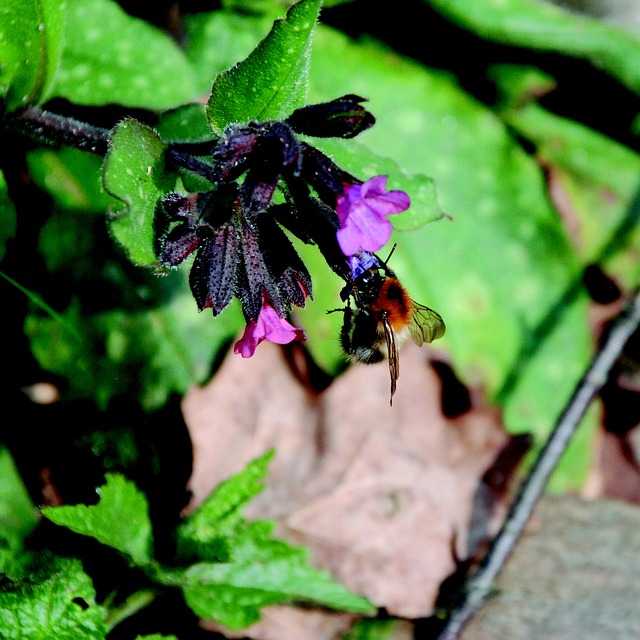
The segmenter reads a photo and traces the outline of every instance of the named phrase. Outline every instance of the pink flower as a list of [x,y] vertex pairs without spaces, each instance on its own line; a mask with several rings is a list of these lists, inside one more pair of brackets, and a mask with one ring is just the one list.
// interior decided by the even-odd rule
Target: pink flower
[[388,241],[392,231],[392,226],[387,216],[400,213],[410,207],[410,198],[404,191],[396,190],[385,192],[387,176],[376,176],[361,184],[351,184],[347,186],[343,194],[337,198],[337,205],[336,210],[341,227],[337,232],[337,239],[343,253],[347,256],[353,256],[360,248],[366,251],[375,252],[382,248]]
[[265,302],[260,312],[257,320],[250,320],[241,339],[237,341],[234,347],[234,354],[240,354],[244,358],[252,357],[258,344],[264,340],[279,344],[286,344],[295,340],[305,341],[306,337],[302,329],[294,327],[285,319],[279,316],[276,310],[269,304]]

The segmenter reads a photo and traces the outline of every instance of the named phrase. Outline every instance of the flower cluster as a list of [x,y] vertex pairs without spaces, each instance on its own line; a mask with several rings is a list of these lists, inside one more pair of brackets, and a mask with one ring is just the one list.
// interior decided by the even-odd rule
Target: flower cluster
[[408,195],[401,191],[386,191],[386,176],[376,176],[364,182],[344,171],[322,152],[298,136],[351,138],[374,124],[374,117],[362,106],[363,98],[347,95],[329,102],[299,108],[283,121],[274,120],[229,126],[214,144],[209,162],[173,149],[170,157],[177,166],[200,175],[212,183],[209,191],[187,194],[169,193],[158,203],[164,228],[160,241],[160,262],[166,267],[176,267],[195,251],[189,279],[191,289],[200,311],[210,308],[214,315],[221,313],[235,295],[240,301],[247,324],[243,337],[236,343],[235,352],[250,358],[259,342],[266,340],[280,344],[305,339],[303,331],[291,325],[286,318],[292,304],[301,308],[312,294],[311,277],[284,230],[306,243],[316,244],[333,270],[346,280],[352,276],[348,258],[361,250],[376,251],[387,242],[392,228],[386,216],[404,211],[410,204]]

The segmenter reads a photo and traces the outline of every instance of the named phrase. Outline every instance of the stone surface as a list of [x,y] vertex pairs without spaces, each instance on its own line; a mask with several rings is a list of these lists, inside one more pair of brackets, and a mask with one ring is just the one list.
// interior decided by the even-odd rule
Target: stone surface
[[522,539],[499,577],[496,594],[490,598],[463,633],[462,640],[637,640],[640,636],[640,508],[631,504],[607,500],[587,500],[571,497],[543,499],[537,509],[528,533]]

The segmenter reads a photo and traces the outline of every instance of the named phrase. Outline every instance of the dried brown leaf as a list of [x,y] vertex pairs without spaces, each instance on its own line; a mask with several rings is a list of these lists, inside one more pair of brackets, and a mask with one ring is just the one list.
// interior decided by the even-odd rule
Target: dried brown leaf
[[232,632],[213,622],[204,621],[200,624],[205,629],[224,633],[228,638],[255,638],[261,640],[338,640],[347,632],[358,617],[347,613],[329,613],[319,610],[305,609],[291,605],[267,606],[262,609],[262,619],[247,630],[240,632]]
[[[190,391],[182,407],[194,446],[194,467],[190,485],[193,495],[192,506],[198,504],[218,483],[273,446],[277,451],[264,492],[250,505],[248,516],[278,520],[278,535],[310,549],[313,563],[330,571],[336,579],[395,616],[411,618],[431,616],[441,582],[456,569],[456,560],[465,553],[473,502],[482,477],[509,440],[496,409],[473,409],[452,420],[442,415],[440,379],[429,364],[429,352],[411,345],[402,350],[402,375],[393,407],[389,407],[389,374],[387,366],[353,366],[320,395],[314,396],[298,383],[279,348],[265,342],[250,361],[229,355],[209,385]],[[256,638],[270,638],[269,632],[261,630]]]

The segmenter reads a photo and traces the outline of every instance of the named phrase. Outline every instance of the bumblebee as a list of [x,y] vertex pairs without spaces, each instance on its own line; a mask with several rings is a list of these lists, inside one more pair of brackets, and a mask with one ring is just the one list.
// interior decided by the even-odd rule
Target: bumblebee
[[[445,332],[445,323],[437,312],[412,300],[387,263],[395,247],[385,262],[374,254],[363,251],[350,259],[351,277],[341,292],[341,299],[347,302],[346,308],[334,310],[345,313],[340,339],[344,351],[351,360],[371,364],[388,359],[391,383],[390,405],[394,395],[399,374],[399,348],[410,336],[417,345],[421,346],[443,336]],[[354,307],[350,306],[353,299]]]

